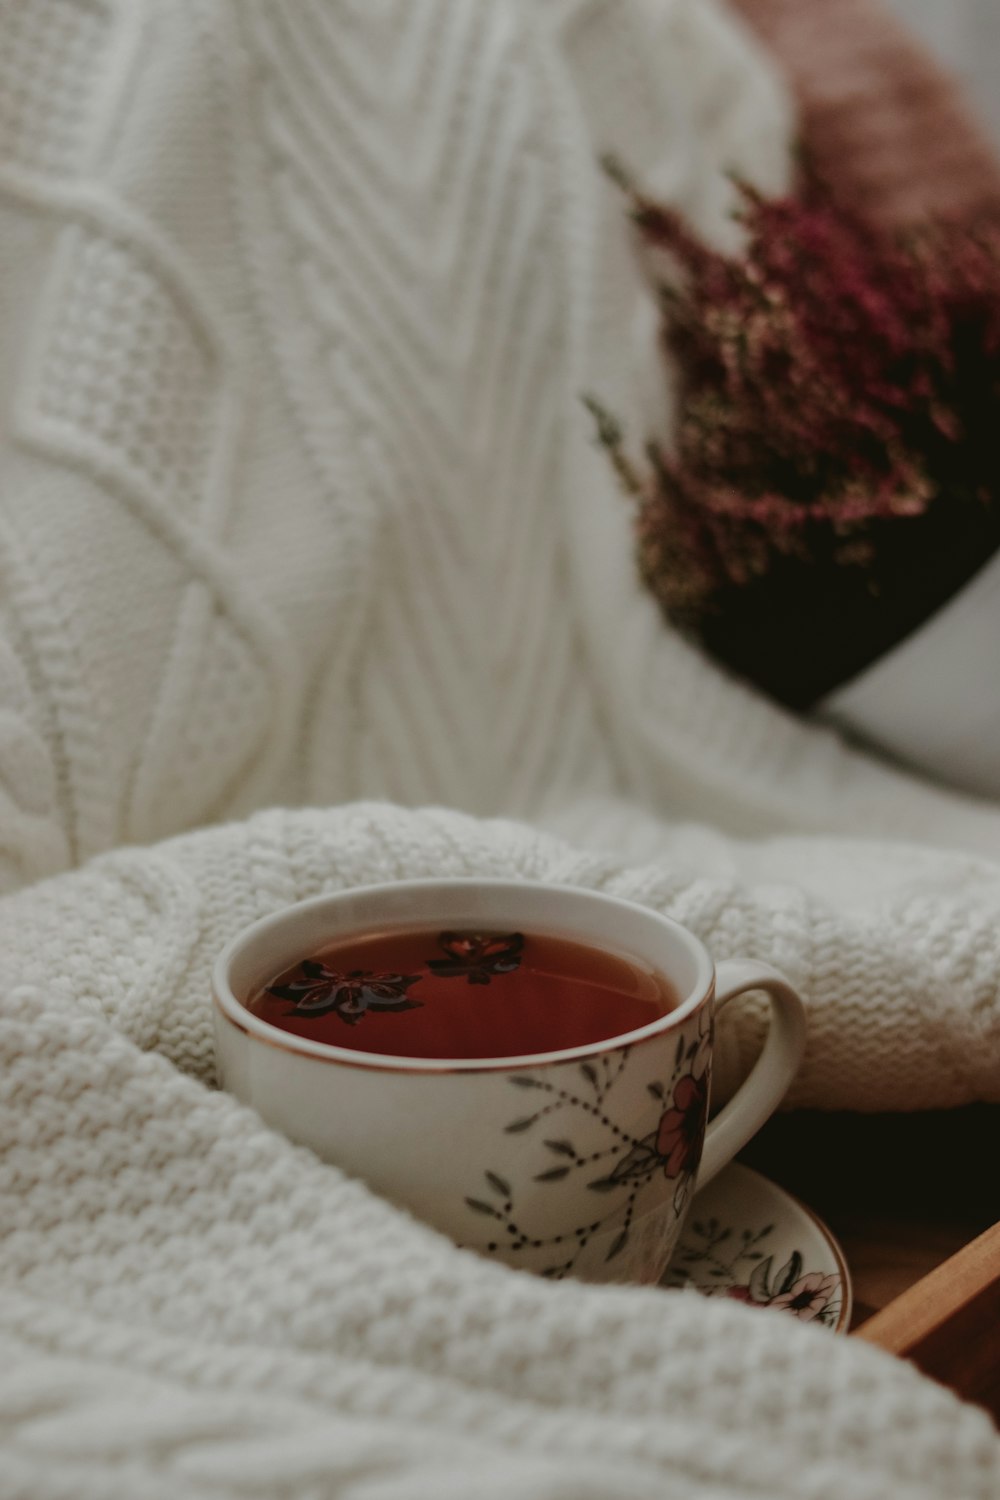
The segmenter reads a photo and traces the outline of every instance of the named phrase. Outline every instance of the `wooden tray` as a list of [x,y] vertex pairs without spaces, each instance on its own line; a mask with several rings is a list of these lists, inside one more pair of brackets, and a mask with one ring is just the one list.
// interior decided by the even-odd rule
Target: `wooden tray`
[[802,1112],[775,1117],[741,1157],[792,1191],[823,1216],[844,1247],[856,1291],[852,1333],[913,1362],[927,1374],[988,1409],[1000,1426],[1000,1176],[995,1167],[995,1151],[1000,1139],[1000,1107],[976,1106],[961,1110],[920,1115],[872,1116]]

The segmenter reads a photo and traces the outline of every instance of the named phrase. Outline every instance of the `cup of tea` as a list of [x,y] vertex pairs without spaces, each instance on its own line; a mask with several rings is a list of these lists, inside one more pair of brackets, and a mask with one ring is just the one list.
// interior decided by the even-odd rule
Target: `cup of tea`
[[[455,879],[406,881],[360,888],[303,902],[259,921],[239,935],[220,956],[213,973],[218,1068],[222,1085],[281,1131],[468,1248],[555,1279],[570,1275],[594,1281],[656,1282],[667,1266],[695,1183],[704,1184],[726,1164],[777,1107],[802,1058],[805,1015],[796,992],[777,970],[754,960],[714,963],[698,939],[678,923],[639,905],[588,890],[532,882]],[[719,1008],[747,990],[765,990],[771,1001],[770,1025],[763,1051],[736,1094],[708,1124],[714,1025]]]

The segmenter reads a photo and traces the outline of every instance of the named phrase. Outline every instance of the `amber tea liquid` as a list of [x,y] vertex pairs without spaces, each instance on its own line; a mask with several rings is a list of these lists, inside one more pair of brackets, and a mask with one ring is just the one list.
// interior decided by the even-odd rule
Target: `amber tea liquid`
[[269,1023],[298,1036],[363,1052],[410,1057],[467,1059],[517,1056],[589,1045],[642,1028],[677,1006],[679,997],[663,976],[618,953],[546,934],[421,928],[366,933],[329,944],[288,967],[248,1001],[248,1009]]

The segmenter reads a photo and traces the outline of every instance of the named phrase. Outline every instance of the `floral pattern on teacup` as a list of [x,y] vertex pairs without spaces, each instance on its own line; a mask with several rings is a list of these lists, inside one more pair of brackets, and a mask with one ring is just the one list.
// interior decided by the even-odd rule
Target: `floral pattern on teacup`
[[592,1189],[603,1191],[661,1168],[665,1177],[672,1179],[692,1170],[700,1159],[707,1121],[708,1087],[707,1072],[698,1077],[688,1072],[674,1083],[671,1101],[662,1114],[655,1129],[635,1144],[627,1156],[618,1162],[607,1176],[589,1184]]
[[[670,1076],[645,1082],[645,1092],[650,1097],[649,1128],[637,1132],[615,1117],[616,1092],[632,1097],[632,1088],[622,1088],[635,1049],[626,1047],[579,1062],[574,1075],[564,1068],[550,1077],[543,1071],[509,1074],[510,1085],[534,1096],[533,1107],[508,1122],[505,1135],[535,1135],[539,1149],[524,1155],[526,1180],[519,1184],[493,1168],[483,1171],[487,1192],[467,1195],[464,1202],[473,1213],[495,1220],[496,1236],[479,1248],[508,1255],[523,1250],[535,1260],[538,1251],[552,1249],[550,1264],[538,1266],[541,1274],[557,1280],[571,1274],[594,1236],[614,1234],[603,1260],[612,1261],[629,1246],[643,1193],[659,1177],[673,1185],[672,1208],[677,1217],[685,1208],[701,1153],[707,1121],[712,1020],[707,1007],[699,1013],[696,1032],[684,1031],[678,1037]],[[594,1194],[594,1211],[547,1234],[535,1231],[529,1206],[521,1206],[535,1184],[560,1184],[578,1175],[587,1194]],[[574,1119],[586,1133],[587,1145],[581,1146]]]

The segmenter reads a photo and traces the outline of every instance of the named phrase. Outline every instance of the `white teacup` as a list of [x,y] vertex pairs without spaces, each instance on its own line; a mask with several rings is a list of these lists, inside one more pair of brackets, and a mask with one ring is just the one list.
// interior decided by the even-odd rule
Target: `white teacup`
[[[535,883],[469,880],[417,880],[363,888],[304,902],[251,925],[222,953],[213,972],[218,1064],[222,1085],[257,1110],[268,1123],[471,1249],[543,1275],[654,1283],[668,1265],[696,1179],[702,1186],[726,1164],[776,1109],[802,1058],[806,1021],[800,999],[779,971],[753,960],[713,963],[703,944],[681,925],[639,905],[582,889]],[[296,1036],[259,1018],[242,1004],[290,965],[350,935],[384,929],[462,928],[543,933],[622,953],[666,977],[680,999],[677,1006],[639,1030],[566,1050],[512,1057],[434,1059],[365,1053]],[[764,1049],[747,1080],[706,1129],[715,1014],[734,995],[764,989],[771,999],[772,1019]]]

